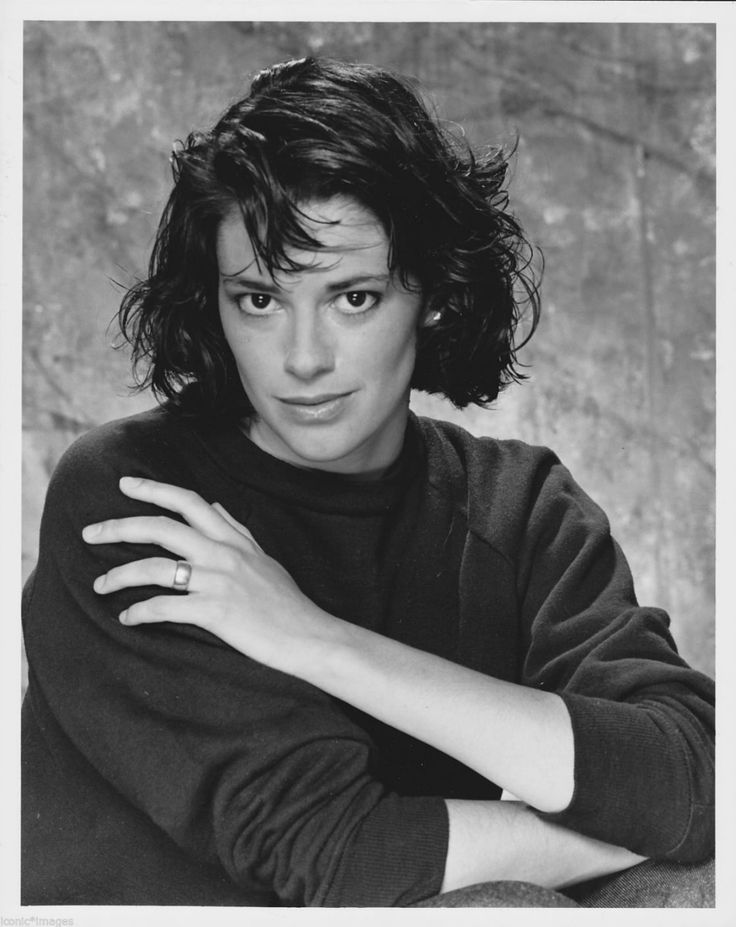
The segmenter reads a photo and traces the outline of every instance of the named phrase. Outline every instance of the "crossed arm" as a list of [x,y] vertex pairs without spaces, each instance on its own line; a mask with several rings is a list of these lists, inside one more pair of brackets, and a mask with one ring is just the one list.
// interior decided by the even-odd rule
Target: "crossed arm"
[[[121,480],[121,490],[130,497],[182,515],[187,524],[168,517],[136,517],[103,522],[83,532],[88,543],[153,543],[192,563],[190,590],[186,596],[159,595],[136,603],[120,616],[121,623],[132,625],[169,621],[197,624],[256,661],[298,677],[457,758],[518,797],[518,802],[471,802],[448,800],[450,832],[443,891],[491,879],[523,879],[555,888],[625,868],[643,859],[630,851],[594,840],[540,819],[528,806],[547,812],[560,812],[569,804],[574,788],[574,746],[569,714],[559,695],[503,682],[414,649],[329,615],[304,596],[285,570],[263,552],[249,532],[218,505],[209,505],[195,493],[148,480]],[[125,588],[153,585],[171,589],[176,561],[156,556],[118,566],[97,579],[94,589],[102,596]]]

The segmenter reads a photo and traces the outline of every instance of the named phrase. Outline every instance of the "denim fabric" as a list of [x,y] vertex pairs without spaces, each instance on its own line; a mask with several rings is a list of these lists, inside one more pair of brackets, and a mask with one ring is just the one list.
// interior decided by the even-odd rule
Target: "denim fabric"
[[419,907],[579,907],[576,902],[557,892],[530,883],[514,881],[499,881],[479,884],[438,895],[412,906]]
[[595,880],[567,889],[565,893],[584,907],[683,908],[706,908],[715,906],[715,871],[714,860],[699,864],[681,864],[663,861],[648,861],[616,875]]
[[715,906],[714,864],[713,860],[695,865],[648,861],[617,874],[577,885],[561,893],[525,882],[505,881],[483,883],[436,896],[418,904],[413,907],[557,907],[706,908]]

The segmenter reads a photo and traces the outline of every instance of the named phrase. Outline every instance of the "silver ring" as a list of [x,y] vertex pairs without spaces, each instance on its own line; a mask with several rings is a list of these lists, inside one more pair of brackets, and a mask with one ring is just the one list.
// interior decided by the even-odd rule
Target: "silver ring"
[[187,591],[189,586],[192,572],[192,565],[187,561],[181,560],[176,562],[175,571],[172,587],[179,591]]

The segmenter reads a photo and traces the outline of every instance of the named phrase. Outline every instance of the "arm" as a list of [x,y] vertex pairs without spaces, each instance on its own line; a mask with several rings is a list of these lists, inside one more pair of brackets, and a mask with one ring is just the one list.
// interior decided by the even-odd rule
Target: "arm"
[[[221,873],[248,892],[273,892],[283,903],[299,905],[407,904],[439,892],[446,850],[447,814],[440,798],[405,798],[388,792],[371,774],[373,746],[364,731],[347,717],[341,705],[307,683],[247,660],[203,630],[182,624],[139,629],[122,627],[116,615],[152,590],[128,590],[100,597],[92,589],[93,578],[131,558],[164,553],[148,545],[87,546],[81,539],[82,526],[104,515],[132,516],[152,510],[117,493],[115,468],[131,457],[122,449],[81,447],[66,457],[52,480],[43,521],[39,562],[24,622],[32,681],[32,701],[49,707],[75,753],[72,763],[91,767],[129,804],[134,817],[141,815],[195,862]],[[156,454],[146,445],[140,459],[147,461]]]
[[660,609],[638,606],[627,561],[611,536],[607,518],[549,451],[539,462],[524,531],[516,553],[521,620],[525,636],[524,684],[560,693],[570,714],[575,744],[575,790],[569,807],[544,819],[598,839],[621,845],[643,855],[691,863],[712,856],[714,845],[714,687],[711,679],[689,667],[679,655],[669,631],[669,617]]
[[[437,832],[427,825],[435,813],[432,799],[402,799],[390,795],[359,823],[342,850],[330,903],[390,903],[473,883],[479,879],[526,876],[542,884],[565,884],[585,878],[591,872],[611,872],[636,863],[638,857],[594,841],[586,841],[558,827],[540,821],[520,804],[447,802],[451,824],[449,848],[441,846],[440,877],[432,889],[428,880],[404,888],[401,895],[386,895],[386,886],[377,885],[376,854],[385,859],[384,879],[392,867],[416,866],[416,855],[425,866]],[[126,611],[126,620],[163,620],[167,616],[217,629],[235,645],[245,643],[239,636],[261,614],[272,633],[259,637],[258,658],[283,668],[298,659],[306,675],[311,658],[317,661],[314,677],[325,679],[324,653],[333,656],[335,670],[342,666],[348,673],[335,672],[336,679],[364,675],[361,662],[384,667],[372,683],[386,692],[395,691],[396,674],[404,676],[409,701],[414,690],[425,697],[428,689],[421,678],[413,686],[405,662],[407,657],[417,659],[416,673],[437,672],[450,688],[456,679],[488,682],[484,677],[442,660],[425,664],[426,655],[371,633],[355,637],[356,628],[322,613],[304,599],[274,561],[264,556],[250,540],[244,547],[257,571],[256,592],[246,605],[238,604],[224,612],[215,604],[224,591],[229,606],[233,606],[232,585],[220,586],[220,594],[209,599],[199,586],[216,563],[221,568],[234,553],[217,546],[207,567],[201,563],[193,574],[194,588],[188,597],[160,597],[133,603]],[[115,567],[106,574],[105,599],[118,599],[136,564]],[[229,536],[210,507],[203,504],[189,517],[207,531]],[[167,526],[160,522],[109,526],[111,531],[155,531]],[[145,569],[164,569],[163,583],[172,580],[172,561],[164,558],[162,563],[151,563]],[[250,680],[244,675],[242,693],[236,697],[240,702],[250,690]],[[346,634],[342,649],[335,646],[336,628]],[[511,686],[531,699],[530,705],[538,702],[538,694]],[[272,720],[266,716],[259,727],[260,737]],[[194,548],[180,548],[180,554],[197,557]],[[168,550],[178,545],[173,536],[164,542]],[[320,755],[320,766],[333,761],[328,754]],[[392,697],[385,701],[387,717],[391,717]],[[561,701],[542,696],[543,700],[562,708]],[[246,563],[239,559],[236,573],[241,576]],[[250,675],[255,667],[248,661],[242,668]],[[559,866],[559,854],[565,854],[568,861],[564,867]],[[443,730],[453,730],[453,718],[448,718]],[[304,725],[301,713],[294,717],[295,724]],[[359,662],[342,664],[349,654]],[[291,676],[283,677],[298,688],[298,681]],[[510,737],[513,727],[501,718]],[[202,502],[185,493],[186,502]],[[307,687],[312,700],[318,689]],[[508,686],[499,683],[499,691],[507,692]],[[144,639],[153,629],[141,629]],[[264,579],[277,580],[264,586]]]
[[[277,650],[280,667],[389,724],[453,756],[526,803],[546,812],[562,811],[569,804],[573,790],[574,749],[569,714],[559,695],[499,680],[325,614],[308,602],[301,613],[310,615],[310,622],[300,622],[302,636],[295,647]],[[250,646],[248,630],[239,622],[229,636],[229,642],[243,652]]]
[[[253,658],[298,676],[453,755],[561,823],[609,843],[625,844],[642,855],[706,856],[713,837],[706,819],[691,820],[712,798],[710,682],[680,661],[658,612],[636,608],[627,568],[600,517],[580,490],[566,501],[564,485],[546,484],[523,540],[519,570],[524,618],[530,637],[523,686],[505,683],[420,652],[327,615],[292,589],[289,602],[271,599],[272,614],[258,613],[268,597],[259,583],[268,560],[256,552],[249,581],[262,591],[254,599],[246,594],[225,621],[215,616],[208,628]],[[179,603],[162,612],[154,605],[138,605],[130,621],[189,620]],[[648,762],[655,764],[664,778],[649,782]],[[677,815],[663,814],[663,797],[671,798]],[[158,496],[159,505],[183,511],[177,502]],[[638,805],[634,813],[629,806],[633,780]],[[546,536],[552,528],[561,538]]]
[[486,802],[451,800],[447,802],[449,815],[449,844],[442,892],[486,881],[499,880],[526,881],[546,887],[556,889],[623,870],[641,862],[643,858],[625,849],[583,836],[563,827],[543,821],[530,809],[521,803],[513,801]]

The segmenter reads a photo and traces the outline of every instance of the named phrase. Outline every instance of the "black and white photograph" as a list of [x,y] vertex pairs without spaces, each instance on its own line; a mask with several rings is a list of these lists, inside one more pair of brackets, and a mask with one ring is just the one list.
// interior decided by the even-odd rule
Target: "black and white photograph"
[[3,926],[33,915],[82,927],[117,914],[195,924],[205,908],[252,919],[267,909],[509,908],[658,909],[662,918],[716,914],[731,891],[716,843],[728,830],[721,761],[716,803],[716,422],[717,250],[727,169],[716,172],[717,66],[724,51],[713,4],[673,4],[673,17],[630,15],[636,4],[533,4],[537,15],[493,16],[493,4],[467,0],[443,17],[433,4],[351,4],[347,15],[239,16],[210,11],[131,17],[23,15],[19,91],[22,140],[17,236],[18,318],[19,483],[9,497],[22,548],[17,600],[9,607],[14,692],[7,698],[13,771],[15,894],[2,893]]

